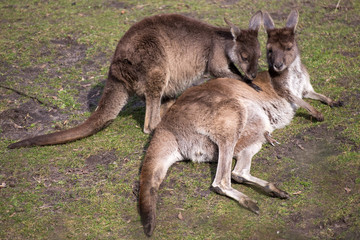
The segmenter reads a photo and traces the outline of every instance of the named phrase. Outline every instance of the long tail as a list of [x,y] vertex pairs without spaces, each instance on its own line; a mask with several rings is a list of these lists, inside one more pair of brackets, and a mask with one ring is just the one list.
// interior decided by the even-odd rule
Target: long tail
[[167,171],[171,165],[177,161],[181,160],[181,156],[178,149],[178,145],[175,138],[171,133],[161,129],[156,130],[149,147],[142,167],[140,179],[140,185],[139,204],[141,219],[144,229],[144,231],[147,236],[151,236],[155,227],[156,209],[157,195],[159,187],[166,175]]
[[26,139],[12,144],[7,147],[11,149],[25,147],[49,145],[60,144],[77,140],[91,135],[99,131],[110,124],[116,117],[128,100],[129,94],[123,83],[109,74],[103,94],[97,108],[87,120],[80,125],[70,129],[48,134]]

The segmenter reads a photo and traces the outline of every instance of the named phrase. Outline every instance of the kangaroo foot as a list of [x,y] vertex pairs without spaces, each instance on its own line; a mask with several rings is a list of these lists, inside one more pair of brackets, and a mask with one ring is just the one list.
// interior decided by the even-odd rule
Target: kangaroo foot
[[267,192],[270,196],[275,197],[282,199],[288,199],[290,197],[288,193],[282,190],[277,188],[273,183],[269,183],[265,188],[266,194]]
[[256,202],[249,198],[244,198],[246,199],[243,199],[239,201],[240,205],[241,205],[251,211],[255,213],[255,214],[259,214],[259,208]]

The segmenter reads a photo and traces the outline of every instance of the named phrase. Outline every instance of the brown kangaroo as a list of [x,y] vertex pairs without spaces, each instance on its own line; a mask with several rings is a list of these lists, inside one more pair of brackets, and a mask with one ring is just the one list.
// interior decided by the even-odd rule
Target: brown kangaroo
[[[269,70],[258,74],[254,81],[263,91],[257,92],[243,82],[232,79],[214,79],[203,84],[189,89],[182,94],[167,112],[155,130],[143,163],[140,179],[140,188],[139,207],[145,234],[151,236],[155,227],[156,206],[158,189],[171,165],[178,161],[189,159],[195,162],[218,161],[216,175],[212,184],[212,190],[220,194],[235,199],[239,204],[256,213],[260,212],[257,204],[247,196],[231,187],[231,179],[237,182],[255,185],[269,195],[283,199],[289,198],[289,194],[277,188],[274,184],[250,175],[251,158],[260,150],[262,145],[266,140],[273,144],[275,141],[270,134],[275,129],[282,128],[290,123],[298,107],[304,107],[319,121],[323,120],[322,114],[301,99],[304,97],[320,100],[331,106],[339,106],[341,102],[336,102],[314,91],[305,68],[301,63],[299,51],[295,39],[295,29],[298,19],[298,11],[292,11],[289,16],[285,28],[276,29],[268,12],[263,14],[265,28],[268,34],[267,55]],[[231,170],[233,156],[237,161],[235,167]]]
[[[257,88],[251,81],[257,75],[258,60],[260,56],[260,47],[257,37],[262,20],[262,11],[257,11],[250,20],[249,29],[241,30],[229,21],[224,20],[230,25],[230,29],[217,27],[178,14],[158,15],[146,18],[132,26],[119,41],[110,67],[107,81],[102,97],[97,108],[83,124],[67,130],[31,138],[9,145],[9,148],[27,147],[37,145],[50,145],[64,143],[90,136],[105,127],[116,117],[128,100],[129,96],[135,94],[145,99],[146,107],[144,133],[150,133],[160,121],[160,107],[162,99],[175,99],[177,95],[193,85],[197,84],[205,73],[209,73],[216,77],[226,77],[238,79],[245,79],[252,87]],[[245,74],[244,78],[235,65],[239,66]]]

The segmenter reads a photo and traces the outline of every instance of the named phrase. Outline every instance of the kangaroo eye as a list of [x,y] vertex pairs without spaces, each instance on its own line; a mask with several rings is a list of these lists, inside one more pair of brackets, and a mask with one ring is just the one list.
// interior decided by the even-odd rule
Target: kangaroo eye
[[241,54],[241,57],[244,62],[248,61],[248,57],[245,55]]
[[289,51],[293,48],[291,47],[287,47],[286,50]]

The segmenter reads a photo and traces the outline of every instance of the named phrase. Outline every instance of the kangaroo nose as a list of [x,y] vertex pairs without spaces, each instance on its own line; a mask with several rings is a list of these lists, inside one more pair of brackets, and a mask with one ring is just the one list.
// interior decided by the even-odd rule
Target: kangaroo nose
[[280,63],[276,63],[274,64],[275,68],[280,69],[282,69],[280,68],[284,65],[283,64],[281,61]]
[[256,73],[252,73],[251,76],[253,79],[255,78],[257,74]]

